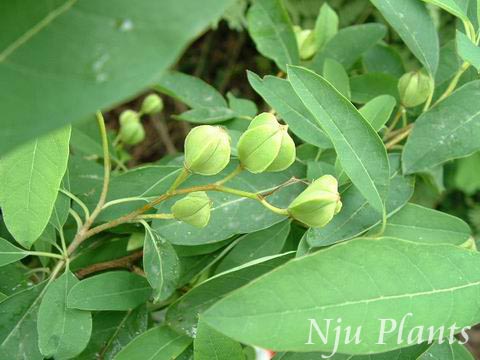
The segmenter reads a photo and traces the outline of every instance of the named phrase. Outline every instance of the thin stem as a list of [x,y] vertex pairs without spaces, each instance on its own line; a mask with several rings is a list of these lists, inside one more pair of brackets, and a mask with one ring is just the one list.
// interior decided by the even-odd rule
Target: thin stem
[[406,110],[404,106],[402,105],[401,104],[392,122],[387,129],[385,133],[383,138],[384,140],[388,138],[389,134],[391,133],[398,123],[402,116],[405,111],[406,113]]
[[81,279],[90,274],[101,271],[109,269],[118,268],[129,268],[138,260],[143,256],[143,249],[138,251],[124,257],[104,262],[94,264],[87,267],[83,269],[78,270],[76,273],[77,277]]
[[286,209],[277,208],[267,202],[262,194],[253,193],[221,186],[214,184],[209,184],[207,185],[195,186],[188,188],[180,189],[161,195],[142,207],[130,213],[108,222],[97,226],[87,231],[83,236],[84,239],[88,238],[101,232],[108,229],[113,228],[119,225],[136,219],[140,215],[153,208],[157,205],[170,198],[175,196],[198,191],[216,191],[228,193],[235,195],[252,199],[258,201],[270,210],[281,215],[287,215]]
[[422,111],[423,112],[429,111],[428,110],[431,104],[433,98],[434,92],[433,90],[432,90],[429,96],[426,101]]
[[83,224],[83,223],[79,215],[76,211],[71,208],[69,210],[69,214],[73,217],[76,222],[77,226],[77,232],[82,228]]
[[463,74],[469,67],[471,65],[467,62],[464,62],[453,78],[445,91],[434,104],[433,106],[437,105],[440,102],[450,95],[453,92],[457,85],[460,78]]
[[48,252],[34,251],[26,251],[27,254],[33,256],[47,257],[54,258],[62,260],[65,258],[62,255]]
[[289,215],[288,210],[286,209],[276,207],[267,202],[265,199],[261,199],[260,202],[263,206],[267,208],[271,211],[277,214],[287,216]]
[[140,219],[174,219],[174,218],[173,214],[167,213],[159,213],[157,214],[148,214],[138,215],[135,220]]
[[226,183],[238,175],[243,171],[243,168],[241,164],[239,164],[233,171],[224,178],[220,180],[215,183],[217,185],[222,185]]
[[60,193],[61,192],[70,198],[81,207],[85,215],[85,219],[86,219],[90,217],[90,214],[88,208],[85,203],[72,193],[64,189],[60,189]]
[[168,191],[169,192],[175,191],[190,175],[190,172],[184,167],[183,166],[182,170],[177,177],[173,183],[170,187]]
[[104,164],[104,174],[103,185],[101,193],[97,204],[94,210],[90,216],[85,222],[81,229],[77,233],[75,237],[69,247],[67,253],[70,254],[86,239],[85,235],[94,221],[101,211],[105,203],[108,191],[109,184],[110,178],[111,164],[110,160],[108,139],[106,130],[105,123],[103,116],[99,110],[97,113],[97,120],[99,128],[102,141]]
[[391,140],[385,145],[387,149],[391,149],[393,146],[397,144],[404,139],[409,135],[412,129],[412,127],[407,127],[405,131],[402,132]]
[[148,202],[149,201],[145,198],[139,197],[129,197],[127,198],[122,198],[114,200],[107,202],[103,205],[102,210],[103,210],[114,205],[130,202],[137,201],[144,201]]
[[59,231],[59,237],[60,235],[62,249],[63,257],[64,257],[66,261],[67,267],[68,269],[69,263],[68,251],[67,248],[63,229],[62,227]]

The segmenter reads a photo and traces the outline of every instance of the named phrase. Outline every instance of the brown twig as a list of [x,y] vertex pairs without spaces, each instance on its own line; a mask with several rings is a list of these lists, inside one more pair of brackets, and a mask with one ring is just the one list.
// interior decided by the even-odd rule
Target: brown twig
[[177,150],[170,136],[168,128],[164,118],[159,115],[152,115],[150,119],[160,138],[168,154],[176,154]]
[[387,149],[391,149],[400,142],[407,137],[410,133],[412,129],[412,127],[407,127],[409,128],[405,128],[406,130],[399,134],[391,140],[385,145]]
[[91,265],[85,268],[81,269],[76,272],[77,277],[81,279],[93,273],[99,272],[104,270],[116,268],[131,268],[135,262],[143,256],[143,251],[141,250],[127,256],[120,258],[104,262]]

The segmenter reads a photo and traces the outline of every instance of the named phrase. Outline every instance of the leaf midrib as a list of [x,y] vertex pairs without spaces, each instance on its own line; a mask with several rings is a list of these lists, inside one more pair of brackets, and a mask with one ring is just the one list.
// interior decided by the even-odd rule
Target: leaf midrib
[[[385,207],[377,187],[371,176],[369,172],[365,167],[363,163],[357,153],[352,147],[345,137],[343,133],[333,119],[333,118],[326,108],[319,103],[313,95],[311,95],[312,98],[328,116],[332,125],[333,125],[341,136],[347,146],[354,155],[357,160],[366,174],[367,179],[370,183],[373,188],[375,193],[380,201],[383,210]],[[302,83],[304,88],[311,94],[313,93],[306,85],[300,77],[296,75],[297,79]],[[319,122],[316,116],[314,115],[318,123]],[[372,204],[375,208],[377,207]]]
[[452,292],[458,290],[480,285],[480,281],[475,282],[453,287],[441,289],[435,289],[428,291],[424,291],[412,293],[406,293],[397,295],[381,296],[376,298],[356,300],[357,301],[348,301],[341,303],[332,304],[321,306],[314,306],[282,311],[263,312],[260,314],[255,314],[247,315],[243,314],[240,316],[235,315],[231,316],[219,316],[219,318],[255,317],[262,317],[277,314],[289,314],[300,313],[306,311],[323,311],[327,309],[331,309],[353,305],[366,304],[383,301],[417,297],[441,293]]
[[51,11],[42,19],[36,24],[30,28],[13,42],[3,50],[0,54],[0,63],[3,62],[19,48],[27,42],[33,37],[50,24],[58,17],[70,9],[78,0],[67,0],[66,2],[57,8]]

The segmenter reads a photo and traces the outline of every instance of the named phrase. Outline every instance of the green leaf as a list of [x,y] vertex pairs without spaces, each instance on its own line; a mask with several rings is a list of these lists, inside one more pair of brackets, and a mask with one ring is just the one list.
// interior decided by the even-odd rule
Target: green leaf
[[251,100],[247,99],[239,98],[235,97],[230,91],[227,96],[230,108],[233,110],[236,116],[253,118],[258,112],[257,104]]
[[5,359],[17,359],[42,360],[43,358],[38,348],[37,341],[38,337],[37,332],[37,315],[41,297],[43,293],[44,284],[40,284],[36,286],[31,287],[12,295],[0,303],[0,358]]
[[450,344],[447,341],[441,344],[437,343],[431,346],[423,355],[418,358],[418,360],[473,360],[474,358],[470,352],[462,345],[457,342]]
[[28,253],[24,250],[15,246],[8,241],[0,237],[0,267],[17,261],[29,255]]
[[30,269],[24,266],[20,261],[6,265],[0,267],[0,291],[8,296],[15,294],[32,286],[30,278],[31,274],[29,274]]
[[[67,220],[69,215],[70,205],[70,198],[63,193],[59,192],[56,199],[49,222],[56,230],[60,231],[65,224]],[[70,187],[69,179],[68,168],[61,182],[60,187],[61,189],[69,191]]]
[[137,337],[131,342],[115,356],[114,360],[150,359],[148,360],[168,360],[175,359],[191,344],[192,339],[184,335],[180,335],[167,326],[159,326],[151,329]]
[[198,326],[197,333],[194,342],[194,354],[195,360],[209,360],[213,359],[220,360],[244,360],[244,357],[241,344],[223,335],[202,321],[200,319]]
[[87,347],[75,360],[90,360],[98,357],[105,360],[111,360],[124,347],[137,336],[147,330],[148,326],[148,314],[146,306],[141,306],[135,309],[125,312],[111,311],[113,312],[98,312],[93,315],[93,326],[91,339]]
[[[415,340],[426,341],[429,335],[414,330],[416,326],[431,326],[435,329],[454,325],[460,328],[477,323],[480,319],[475,303],[480,286],[480,253],[449,245],[426,245],[390,238],[378,239],[359,239],[346,242],[304,257],[293,260],[235,291],[219,301],[203,314],[203,320],[218,331],[243,343],[280,351],[332,351],[336,332],[327,331],[328,319],[337,319],[354,330],[361,326],[361,342],[339,342],[338,353],[368,354],[393,350],[407,345],[405,340],[412,329]],[[413,313],[403,325],[402,343],[398,343],[399,325],[381,339],[379,319],[393,319],[398,324],[407,313]],[[314,320],[328,341],[322,341],[314,328],[309,342],[310,326]]]
[[144,244],[143,267],[148,281],[154,290],[154,301],[157,302],[167,299],[176,289],[180,273],[180,266],[178,257],[172,245],[165,240],[149,227],[146,228]]
[[314,40],[316,45],[318,49],[322,49],[338,32],[338,25],[339,21],[338,16],[334,10],[325,2],[320,8],[319,14],[316,20],[314,28]]
[[[181,170],[179,166],[161,165],[147,165],[129,170],[117,176],[112,177],[107,197],[107,202],[127,198],[136,198],[138,199],[113,205],[104,209],[98,218],[99,221],[107,221],[125,214],[139,208],[155,197],[160,195],[166,192],[174,181],[176,177]],[[87,205],[91,210],[96,206],[103,184],[99,181],[86,188],[88,192],[78,193],[80,197]],[[83,179],[84,178],[96,177],[87,168],[86,171],[76,175]]]
[[180,101],[192,108],[228,108],[227,102],[221,94],[213,87],[199,78],[179,72],[172,71],[164,74],[157,83],[155,89]]
[[174,116],[175,119],[200,124],[214,124],[226,121],[227,120],[232,119],[235,115],[234,111],[228,108],[220,107],[204,107],[202,108],[195,108],[187,111],[179,115]]
[[439,56],[439,41],[435,26],[424,4],[417,0],[404,0],[400,1],[394,0],[370,0],[373,5],[379,10],[388,22],[395,30],[408,47],[416,57],[425,67],[430,74],[434,75],[437,69]]
[[405,73],[405,69],[402,58],[399,54],[393,47],[383,44],[377,44],[364,53],[362,60],[367,73],[383,73],[391,75],[398,78]]
[[[424,344],[416,345],[404,348],[383,353],[367,355],[346,355],[337,353],[328,358],[332,360],[390,360],[394,359],[401,360],[415,360],[427,350],[431,346],[425,342]],[[332,353],[321,353],[317,352],[307,353],[290,353],[277,353],[273,359],[274,360],[319,360],[319,355],[322,354],[329,357]]]
[[469,0],[422,0],[435,5],[465,21],[469,21],[467,13],[468,11],[468,6]]
[[[337,242],[353,238],[359,236],[367,230],[378,224],[382,221],[381,215],[373,210],[371,206],[368,202],[362,195],[357,188],[351,186],[341,192],[341,198],[343,206],[339,214],[336,215],[329,224],[322,228],[309,229],[306,234],[306,240],[310,246],[315,247],[327,246]],[[389,158],[391,166],[390,171],[390,185],[386,203],[387,216],[391,216],[404,206],[412,196],[414,189],[414,177],[404,177],[400,172],[400,158],[399,154],[391,154]]]
[[475,44],[463,33],[457,30],[456,33],[456,41],[457,49],[458,53],[463,60],[469,63],[475,67],[480,72],[480,48]]
[[0,160],[0,176],[2,183],[0,190],[0,201],[5,223],[9,231],[14,237],[16,241],[26,248],[30,248],[42,233],[49,221],[57,196],[61,181],[66,171],[69,152],[70,127],[57,131],[23,145]]
[[299,54],[296,40],[288,14],[280,0],[256,0],[247,13],[248,29],[250,35],[254,41],[258,50],[262,55],[275,61],[276,64],[281,70],[286,71],[286,64],[299,64]]
[[335,60],[328,58],[324,60],[323,73],[323,77],[332,84],[338,92],[348,99],[350,99],[350,81],[347,73],[341,64]]
[[7,298],[8,296],[2,293],[0,293],[0,302],[1,302]]
[[389,95],[380,95],[367,102],[364,106],[359,109],[360,114],[370,123],[374,130],[379,131],[385,124],[389,119],[397,103],[395,98]]
[[124,311],[132,309],[147,301],[151,294],[151,289],[146,279],[138,275],[124,271],[113,271],[94,276],[80,282],[73,286],[68,295],[67,304],[69,308],[84,310],[111,310]]
[[306,142],[317,146],[321,148],[328,148],[332,146],[330,141],[314,118],[297,95],[288,80],[283,79],[272,76],[265,76],[263,79],[251,71],[247,71],[249,83],[254,89],[271,107],[275,109],[284,121],[288,124],[289,128],[293,133]]
[[[217,242],[227,239],[237,234],[249,233],[267,228],[285,219],[282,215],[275,214],[267,209],[255,200],[245,198],[219,192],[208,192],[208,196],[213,201],[210,220],[207,227],[200,229],[176,220],[154,220],[152,226],[163,238],[175,245],[181,245],[194,246]],[[228,182],[228,186],[237,189],[258,193],[272,191],[293,177],[301,178],[305,177],[305,167],[297,163],[293,165],[288,169],[282,172],[272,173],[252,174],[245,171]],[[268,197],[269,202],[276,206],[286,208],[291,201],[301,192],[304,186],[298,183],[281,188]],[[201,176],[193,176],[185,182],[182,186],[186,187],[213,183],[221,179],[231,172],[237,165],[237,161],[232,161],[226,169],[216,176],[205,177]],[[172,198],[162,203],[158,209],[159,213],[170,212],[170,208],[178,198]]]
[[352,102],[359,103],[366,103],[381,95],[389,95],[398,101],[399,99],[398,86],[397,88],[398,79],[391,75],[383,73],[368,73],[360,75],[353,76],[350,80]]
[[[15,89],[9,86],[2,86],[0,90],[0,101],[2,105],[2,130],[0,138],[0,154],[15,146],[72,122],[84,119],[97,109],[107,108],[132,96],[157,80],[160,74],[175,61],[188,43],[221,15],[234,0],[208,0],[200,2],[185,0],[147,1],[135,4],[128,0],[119,0],[115,4],[69,0],[59,0],[54,3],[30,1],[28,5],[12,2],[3,2],[0,11],[0,33],[4,35],[0,44],[0,76],[2,84],[15,84]],[[17,96],[10,96],[13,90]],[[57,57],[51,54],[64,54]]]
[[343,169],[353,183],[370,203],[375,210],[381,213],[384,211],[384,203],[388,188],[389,178],[389,167],[387,155],[383,143],[374,130],[349,101],[338,93],[326,80],[309,70],[298,67],[290,67],[288,73],[289,79],[295,91],[315,117],[324,130],[329,136],[334,145]]
[[461,87],[440,103],[419,116],[405,146],[402,157],[404,173],[409,174],[424,171],[450,160],[467,156],[479,150],[480,146],[480,103],[477,99],[480,95],[480,81],[473,81]]
[[[471,235],[471,231],[468,225],[461,219],[445,213],[413,204],[408,204],[388,219],[387,225],[382,235],[383,236],[430,244],[436,244],[445,243],[459,246],[468,241]],[[380,228],[370,230],[370,233],[375,234]]]
[[456,161],[456,169],[455,174],[453,180],[454,186],[464,192],[468,195],[474,195],[480,188],[480,180],[477,169],[479,168],[480,164],[480,151],[468,157],[463,158]]
[[239,243],[222,259],[216,270],[217,274],[260,258],[272,255],[279,254],[282,250],[290,230],[290,221],[285,220],[269,228],[248,234],[243,236]]
[[37,326],[38,334],[38,341],[40,352],[47,358],[54,357],[57,359],[68,359],[74,357],[83,351],[89,341],[92,328],[92,320],[90,312],[67,308],[67,294],[75,284],[79,283],[78,279],[67,269],[65,273],[49,285],[41,302],[38,312]]
[[318,73],[322,72],[325,59],[330,58],[335,60],[342,64],[348,71],[362,55],[384,37],[386,33],[386,28],[383,24],[371,23],[352,26],[342,29],[326,44],[325,48],[314,57],[309,66]]
[[230,292],[248,283],[252,280],[272,270],[292,258],[292,253],[259,259],[210,278],[192,289],[172,304],[167,310],[166,319],[168,325],[173,327],[176,331],[183,332],[190,336],[194,337],[196,333],[196,327],[199,315],[220,299]]

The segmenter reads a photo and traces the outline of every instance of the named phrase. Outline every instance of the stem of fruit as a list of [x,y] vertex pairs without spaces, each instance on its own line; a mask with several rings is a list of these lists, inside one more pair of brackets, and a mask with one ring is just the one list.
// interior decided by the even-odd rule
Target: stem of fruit
[[412,127],[404,127],[405,130],[401,132],[391,140],[388,142],[385,145],[387,149],[390,149],[397,144],[407,137],[410,133],[412,129]]
[[187,180],[190,175],[190,172],[184,166],[182,170],[177,177],[174,182],[169,189],[168,192],[171,192],[175,190],[186,180]]
[[406,111],[405,107],[402,105],[401,104],[392,122],[386,131],[383,138],[384,140],[388,138],[390,134],[398,123],[401,118]]
[[222,185],[226,183],[238,175],[243,171],[243,168],[241,164],[239,164],[233,171],[224,178],[220,180],[215,183],[217,185]]
[[260,202],[264,206],[273,212],[282,215],[288,215],[287,209],[282,209],[272,205],[267,202],[262,194],[249,192],[217,185],[215,184],[209,184],[207,185],[195,186],[177,190],[161,195],[142,207],[130,213],[108,222],[97,226],[87,231],[82,237],[82,241],[105,230],[115,227],[122,224],[136,220],[141,215],[166,200],[172,197],[198,191],[214,191],[227,193],[255,200]]
[[453,78],[445,91],[434,104],[433,106],[434,106],[443,100],[451,94],[455,89],[457,85],[460,78],[463,74],[469,67],[471,65],[467,62],[464,62]]
[[77,233],[67,250],[67,255],[72,254],[79,245],[85,240],[85,236],[96,218],[100,213],[106,201],[109,186],[111,165],[110,160],[108,140],[107,135],[104,118],[99,110],[97,113],[97,120],[102,141],[104,166],[104,173],[103,186],[97,205],[82,227]]

